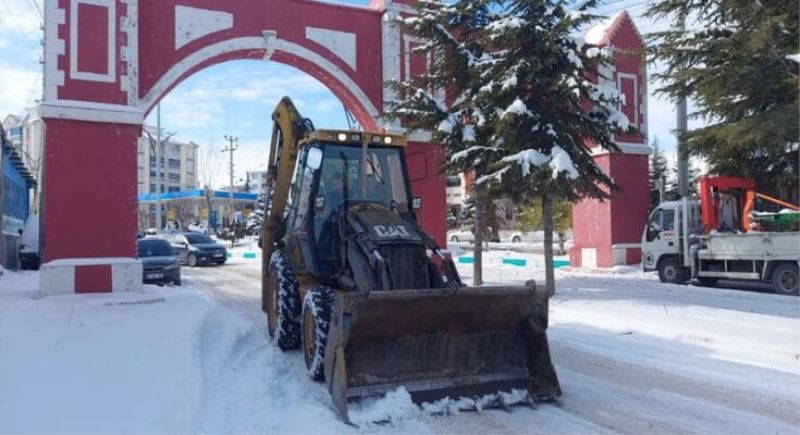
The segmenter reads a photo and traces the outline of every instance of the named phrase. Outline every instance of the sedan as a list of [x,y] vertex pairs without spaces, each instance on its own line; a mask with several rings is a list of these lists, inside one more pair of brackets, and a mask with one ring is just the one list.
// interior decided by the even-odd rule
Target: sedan
[[207,264],[214,264],[221,265],[225,263],[227,259],[227,251],[224,246],[216,242],[207,235],[200,233],[186,233],[177,235],[172,238],[172,248],[180,261],[187,264],[191,267]]
[[176,285],[181,285],[181,279],[180,264],[177,259],[169,242],[163,239],[154,237],[147,237],[137,241],[138,256],[143,265],[143,282],[146,284],[153,284],[162,285],[172,283]]

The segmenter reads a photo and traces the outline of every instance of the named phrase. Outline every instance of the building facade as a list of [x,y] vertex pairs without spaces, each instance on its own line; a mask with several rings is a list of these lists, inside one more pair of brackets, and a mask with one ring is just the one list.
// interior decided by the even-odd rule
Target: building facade
[[2,234],[0,234],[0,266],[11,269],[19,268],[19,257],[20,241],[25,223],[30,213],[30,191],[35,185],[35,178],[28,170],[25,164],[25,160],[18,149],[6,135],[4,129],[0,126],[0,227]]
[[[198,151],[199,145],[191,141],[187,143],[172,140],[168,140],[163,146],[161,164],[161,193],[177,192],[195,189],[198,187]],[[138,188],[138,194],[142,195],[157,192],[156,129],[149,126],[144,126],[145,134],[139,138],[137,146],[137,156],[138,172],[137,176]]]
[[26,172],[32,176],[35,182],[30,191],[29,203],[31,213],[38,213],[39,205],[39,193],[38,188],[41,184],[41,176],[44,136],[42,121],[33,110],[22,116],[9,115],[4,118],[2,125],[8,144],[18,157]]
[[247,179],[246,185],[247,187],[247,192],[257,194],[261,193],[266,187],[267,181],[267,170],[262,170],[260,171],[247,171],[246,175]]

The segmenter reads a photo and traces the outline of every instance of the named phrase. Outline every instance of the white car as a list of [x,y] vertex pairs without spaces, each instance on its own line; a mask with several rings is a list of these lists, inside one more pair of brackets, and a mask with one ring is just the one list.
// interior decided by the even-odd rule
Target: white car
[[447,237],[448,241],[453,243],[466,242],[474,242],[474,234],[467,229],[455,229],[447,231]]
[[528,231],[506,230],[501,230],[499,235],[501,242],[508,243],[516,243],[527,242],[525,243],[541,242],[543,239],[543,231]]

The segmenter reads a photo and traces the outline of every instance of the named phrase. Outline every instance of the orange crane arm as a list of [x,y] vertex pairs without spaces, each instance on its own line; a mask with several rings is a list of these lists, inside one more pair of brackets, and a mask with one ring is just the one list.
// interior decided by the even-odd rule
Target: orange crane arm
[[764,194],[753,191],[748,191],[746,195],[746,201],[743,210],[742,223],[745,231],[749,231],[751,221],[750,214],[755,208],[755,203],[756,197],[796,211],[800,211],[800,206],[795,205]]

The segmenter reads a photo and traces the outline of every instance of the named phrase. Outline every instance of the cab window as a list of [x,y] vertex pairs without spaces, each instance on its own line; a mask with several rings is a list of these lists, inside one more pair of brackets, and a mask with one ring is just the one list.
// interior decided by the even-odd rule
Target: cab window
[[663,210],[661,217],[661,227],[663,231],[673,231],[675,226],[675,210]]

